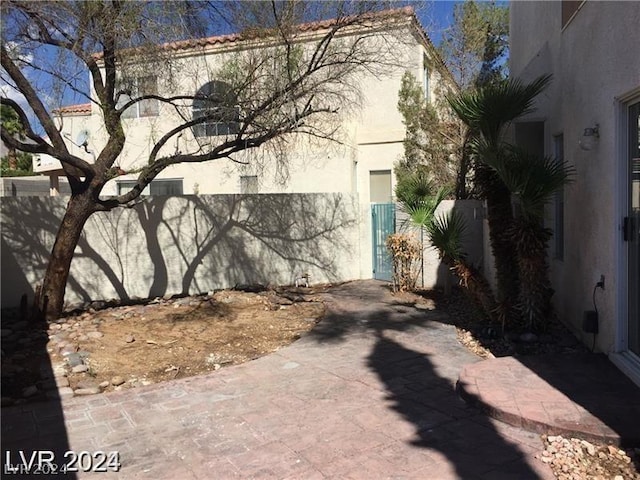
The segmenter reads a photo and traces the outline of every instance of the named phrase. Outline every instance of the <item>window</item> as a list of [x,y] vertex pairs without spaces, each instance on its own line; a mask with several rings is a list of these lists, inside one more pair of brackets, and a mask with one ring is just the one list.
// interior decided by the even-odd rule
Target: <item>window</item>
[[424,92],[424,96],[427,103],[431,102],[430,101],[430,93],[429,88],[430,90],[429,79],[429,69],[427,57],[425,54],[423,57],[423,77],[424,86],[423,84]]
[[258,176],[240,176],[240,189],[241,193],[246,194],[254,194],[259,193]]
[[[554,256],[556,260],[564,260],[564,187],[562,187],[555,193],[554,204]],[[557,163],[561,163],[564,162],[564,155],[563,134],[554,136],[554,152]]]
[[[160,196],[181,195],[183,194],[183,179],[160,179],[158,180],[154,180],[143,190],[142,195]],[[118,195],[122,195],[130,191],[137,183],[135,180],[123,180],[118,182]]]
[[[157,77],[153,76],[144,76],[136,79],[130,82],[123,82],[124,86],[121,88],[128,91],[128,94],[121,94],[118,100],[118,107],[122,107],[132,99],[146,95],[157,95],[158,91],[157,86]],[[122,115],[123,118],[137,118],[151,116],[157,116],[159,112],[159,101],[156,99],[146,99],[137,102],[125,110]]]
[[392,194],[392,178],[390,170],[383,170],[379,171],[370,171],[370,203],[389,203],[393,201]]
[[206,117],[206,121],[193,127],[193,132],[196,137],[204,137],[222,135],[230,135],[238,133],[239,129],[239,109],[236,98],[229,84],[219,81],[213,81],[204,85],[196,94],[196,98],[193,102],[193,119]]

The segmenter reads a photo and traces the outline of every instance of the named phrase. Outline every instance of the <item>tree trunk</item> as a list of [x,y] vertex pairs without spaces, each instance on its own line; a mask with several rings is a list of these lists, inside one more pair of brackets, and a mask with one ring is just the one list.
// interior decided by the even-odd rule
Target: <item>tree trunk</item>
[[535,222],[518,219],[514,223],[511,233],[512,238],[518,253],[518,261],[521,280],[521,287],[518,308],[528,330],[535,332],[545,331],[548,326],[551,309],[552,290],[548,274],[547,251],[548,242],[552,235],[550,230]]
[[498,300],[502,307],[503,315],[510,316],[511,311],[518,298],[520,286],[516,250],[509,236],[514,220],[511,203],[511,193],[499,178],[495,172],[485,165],[478,165],[476,179],[487,203],[487,217],[489,228],[490,243],[495,262]]
[[36,318],[43,320],[51,320],[59,317],[63,309],[66,285],[74,252],[87,219],[93,214],[95,210],[89,190],[79,195],[73,195],[68,203],[66,211],[56,237],[49,262],[37,300],[37,311],[33,313]]

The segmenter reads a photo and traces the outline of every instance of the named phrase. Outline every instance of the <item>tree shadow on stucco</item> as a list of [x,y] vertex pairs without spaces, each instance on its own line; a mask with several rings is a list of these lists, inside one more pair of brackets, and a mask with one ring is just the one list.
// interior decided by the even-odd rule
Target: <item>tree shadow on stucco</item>
[[[357,251],[357,245],[349,233],[355,226],[357,211],[351,198],[340,195],[236,195],[157,197],[149,198],[132,208],[97,213],[90,218],[74,255],[67,291],[82,299],[85,305],[92,300],[107,300],[113,294],[122,301],[134,296],[148,298],[170,294],[200,293],[216,289],[231,287],[240,283],[291,284],[297,276],[309,271],[316,276],[316,281],[338,279],[344,266],[336,251]],[[8,247],[2,252],[12,257],[14,270],[21,270],[26,279],[42,278],[64,208],[62,199],[31,198],[3,208],[3,225],[2,238]],[[11,298],[5,297],[3,289],[3,304],[16,304],[20,295],[14,291]],[[147,256],[151,268],[144,267]],[[4,267],[3,276],[11,274]]]
[[296,277],[309,270],[319,273],[331,281],[338,279],[340,266],[334,249],[353,249],[342,231],[354,225],[354,210],[346,205],[342,196],[306,195],[224,195],[226,196],[185,197],[188,201],[181,204],[176,212],[169,216],[165,215],[160,225],[171,237],[171,246],[177,253],[174,257],[180,259],[181,294],[202,292],[215,288],[231,287],[238,284],[261,284],[268,285],[291,284]]
[[[7,308],[3,300],[2,323],[2,408],[1,413],[3,477],[25,478],[24,464],[30,460],[35,452],[53,451],[58,465],[65,452],[70,449],[60,398],[56,394],[57,390],[52,367],[47,350],[48,336],[46,323],[32,321],[29,308],[33,299],[34,287],[25,273],[24,268],[43,268],[49,253],[46,245],[39,244],[39,240],[57,229],[57,217],[36,198],[23,197],[18,199],[4,199],[2,203],[2,297],[23,297],[20,307]],[[39,225],[29,223],[25,215],[37,215]],[[22,258],[15,258],[12,253],[18,244],[22,254]],[[76,479],[73,473],[61,474],[55,478]],[[26,398],[31,403],[8,405]],[[14,210],[11,205],[18,205],[14,200],[19,200],[20,209]],[[46,464],[40,473],[46,473]],[[70,278],[71,285],[76,279]]]
[[[46,269],[53,245],[65,208],[64,199],[45,197],[21,197],[13,199],[4,199],[2,206],[2,238],[3,256],[2,279],[2,306],[17,306],[17,300],[25,293],[31,304],[36,284],[40,283]],[[121,298],[128,298],[122,279],[83,234],[80,238],[73,259],[88,259],[95,263]],[[67,289],[73,292],[85,302],[92,301],[90,293],[73,271],[69,275]],[[18,284],[14,283],[14,278],[23,278],[27,280]],[[10,260],[10,265],[6,264],[5,260]]]
[[[390,299],[382,282],[368,281],[345,285],[331,291],[327,298],[329,311],[317,327],[309,333],[310,338],[321,343],[342,342],[348,337],[367,338],[374,341],[366,361],[370,370],[375,373],[385,387],[389,408],[415,427],[415,435],[410,443],[416,447],[440,452],[445,455],[460,478],[508,478],[531,479],[540,477],[528,463],[522,450],[499,432],[489,418],[478,409],[468,405],[456,394],[455,383],[462,365],[475,360],[457,344],[454,331],[442,325],[446,317],[436,310],[426,311],[416,309],[412,302]],[[426,353],[404,345],[402,340],[426,331]]]

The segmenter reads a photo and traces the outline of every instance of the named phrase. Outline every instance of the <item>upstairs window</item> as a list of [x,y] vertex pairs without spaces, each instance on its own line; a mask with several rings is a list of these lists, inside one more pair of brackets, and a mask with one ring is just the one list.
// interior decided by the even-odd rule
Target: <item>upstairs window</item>
[[219,81],[213,81],[206,84],[198,90],[192,106],[194,119],[206,117],[206,121],[193,127],[193,132],[196,137],[203,137],[238,134],[239,128],[239,110],[236,97],[229,84]]
[[[124,85],[122,89],[127,93],[121,93],[118,102],[118,107],[120,108],[133,99],[146,95],[158,95],[157,80],[157,76],[146,76],[123,82]],[[136,118],[152,116],[157,116],[159,112],[159,103],[158,99],[145,99],[135,103],[123,112],[122,118]]]

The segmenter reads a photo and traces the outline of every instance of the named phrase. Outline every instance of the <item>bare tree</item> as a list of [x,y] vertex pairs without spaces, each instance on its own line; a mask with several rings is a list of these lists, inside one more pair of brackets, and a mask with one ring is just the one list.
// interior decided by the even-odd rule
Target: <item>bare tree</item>
[[[23,126],[21,139],[2,127],[1,138],[8,146],[29,153],[50,155],[59,160],[73,190],[54,244],[37,302],[40,314],[52,319],[63,310],[65,289],[74,252],[87,218],[96,213],[131,205],[158,174],[172,165],[230,158],[252,149],[264,152],[266,147],[277,153],[302,135],[320,139],[336,139],[341,115],[358,101],[358,77],[363,74],[383,74],[395,57],[393,34],[413,20],[408,10],[383,10],[382,2],[307,2],[290,0],[279,2],[146,2],[110,0],[78,2],[36,2],[9,0],[2,3],[1,79],[25,97],[25,104],[4,96],[1,103],[15,109]],[[144,108],[153,100],[167,113],[165,120],[170,123],[154,134],[154,140],[144,163],[137,167],[135,184],[131,190],[116,197],[100,196],[106,183],[122,173],[119,161],[130,135],[123,117],[130,108]],[[93,162],[73,153],[61,132],[61,125],[47,101],[52,95],[67,91],[86,98],[100,114],[103,143]],[[177,88],[177,72],[189,67],[175,52],[180,49],[201,50],[200,57],[206,59],[208,45],[224,42],[238,47],[220,64],[208,67],[207,75],[220,80],[220,87],[209,91],[184,91]],[[142,89],[132,83],[150,72],[163,77],[163,88]],[[208,33],[211,25],[238,33],[207,41],[185,40]],[[226,125],[224,133],[200,139],[192,132],[222,123]],[[183,135],[193,139],[175,147]],[[90,92],[81,82],[89,76]]]

